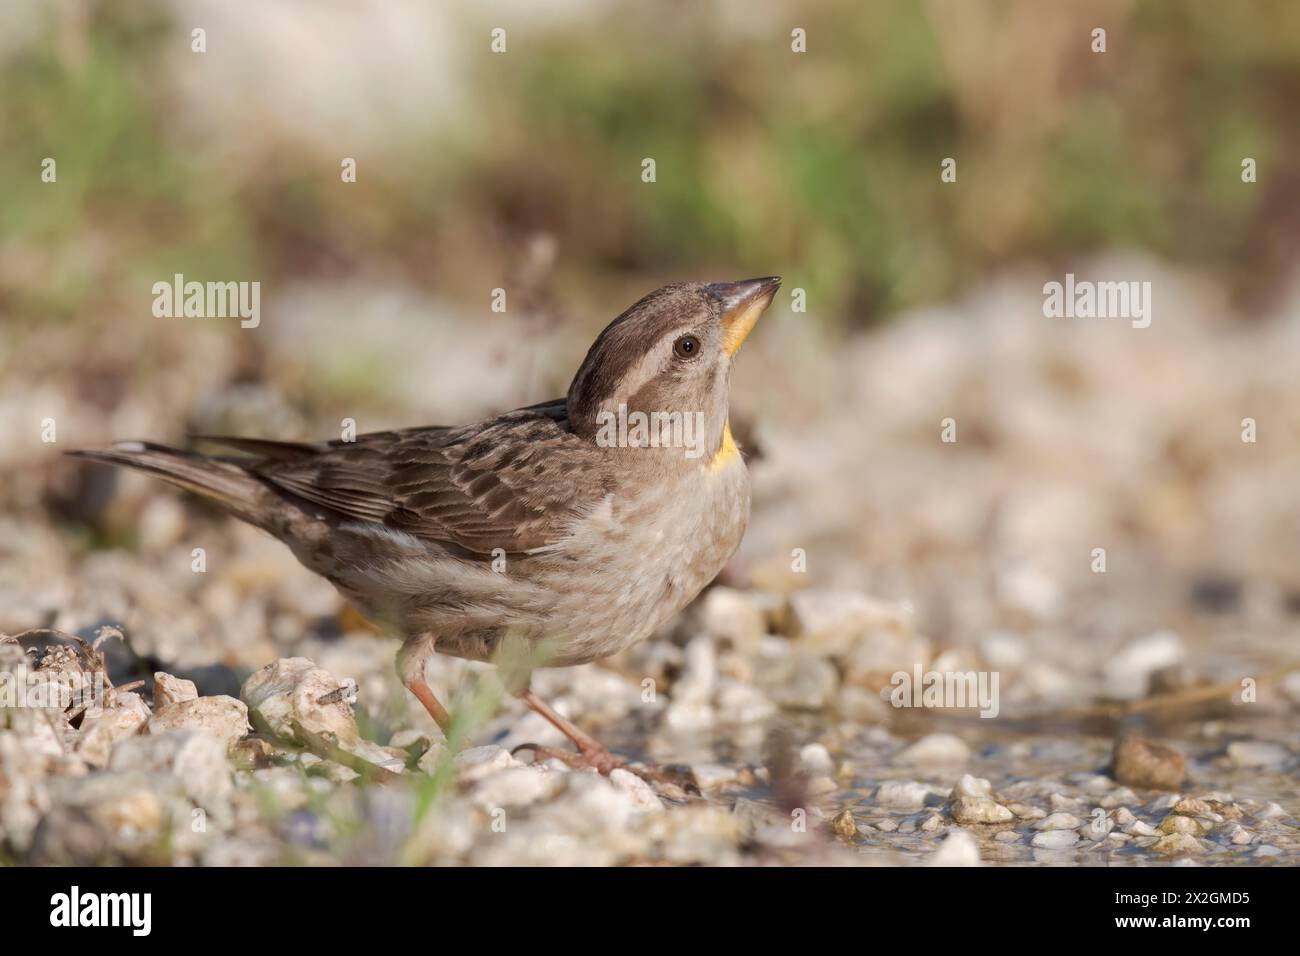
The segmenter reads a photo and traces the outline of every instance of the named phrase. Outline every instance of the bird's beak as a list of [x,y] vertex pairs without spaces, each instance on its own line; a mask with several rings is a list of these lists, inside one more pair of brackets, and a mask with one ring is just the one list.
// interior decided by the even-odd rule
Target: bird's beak
[[721,320],[724,331],[724,347],[728,355],[734,355],[748,335],[759,317],[771,302],[782,281],[780,277],[767,277],[728,283],[715,283],[707,285],[706,289],[720,301],[722,308]]

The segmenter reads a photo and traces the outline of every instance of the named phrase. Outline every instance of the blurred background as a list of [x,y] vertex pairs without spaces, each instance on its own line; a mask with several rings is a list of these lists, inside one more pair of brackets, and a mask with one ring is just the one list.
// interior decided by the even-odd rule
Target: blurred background
[[[1026,673],[1009,693],[1030,700],[1086,699],[1105,689],[1105,662],[1123,643],[1169,628],[1203,677],[1289,662],[1300,622],[1300,282],[1300,6],[1289,2],[1025,2],[421,3],[10,0],[0,7],[0,531],[0,630],[124,619],[161,658],[184,658],[201,638],[249,667],[274,657],[278,608],[328,616],[338,600],[273,544],[142,478],[72,465],[56,452],[128,437],[180,442],[188,432],[237,432],[284,439],[334,437],[347,417],[362,430],[465,421],[561,394],[596,331],[638,297],[667,281],[784,275],[783,293],[744,349],[733,384],[733,411],[755,474],[754,526],[725,580],[775,594],[809,587],[858,589],[900,603],[939,647],[974,648]],[[1065,275],[1153,283],[1153,324],[1044,318],[1042,284]],[[154,317],[152,285],[178,273],[193,281],[260,281],[262,322]],[[198,539],[221,557],[215,577],[192,575],[188,555]],[[57,183],[41,181],[44,158],[57,160]],[[957,182],[939,179],[946,157],[957,159]],[[1258,182],[1242,182],[1244,157],[1257,161]],[[343,158],[356,159],[356,183],[341,181]],[[1242,442],[1244,418],[1257,420],[1258,441]],[[492,311],[492,289],[507,290],[507,311]],[[957,442],[939,441],[945,418],[956,422]],[[1106,53],[1092,52],[1094,28],[1106,29]],[[206,53],[192,51],[193,29],[206,30]],[[807,53],[792,52],[793,30],[805,30]],[[505,53],[492,51],[492,29],[505,29]]]

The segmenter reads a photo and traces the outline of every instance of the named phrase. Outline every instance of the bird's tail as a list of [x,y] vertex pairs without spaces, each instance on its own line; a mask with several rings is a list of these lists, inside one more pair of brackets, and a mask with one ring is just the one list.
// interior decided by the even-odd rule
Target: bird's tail
[[67,452],[70,456],[107,464],[121,465],[145,472],[216,502],[240,518],[260,527],[265,527],[268,516],[266,505],[266,486],[256,477],[232,462],[150,442],[128,441],[115,443],[106,450],[78,450]]

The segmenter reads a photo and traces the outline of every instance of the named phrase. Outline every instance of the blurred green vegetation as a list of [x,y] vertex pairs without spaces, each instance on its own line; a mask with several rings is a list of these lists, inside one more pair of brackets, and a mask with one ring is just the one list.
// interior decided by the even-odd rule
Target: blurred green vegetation
[[[417,286],[481,305],[484,278],[510,274],[518,240],[542,234],[556,238],[558,277],[569,286],[779,271],[808,290],[820,316],[849,325],[876,321],[900,309],[951,296],[996,268],[1030,261],[1057,266],[1100,249],[1136,249],[1203,270],[1246,299],[1266,297],[1296,261],[1300,220],[1300,4],[1285,2],[920,3],[906,2],[733,5],[598,3],[585,12],[527,17],[466,4],[450,8],[464,90],[458,119],[395,131],[378,175],[370,163],[355,188],[338,190],[337,161],[297,150],[294,138],[266,125],[228,130],[229,142],[266,141],[258,161],[226,163],[182,122],[193,109],[171,82],[189,37],[171,3],[62,4],[41,15],[31,38],[0,56],[0,314],[40,322],[111,310],[120,296],[177,270],[192,275],[337,276],[381,266]],[[487,30],[503,23],[511,31],[508,55],[488,51]],[[40,162],[58,157],[58,189],[39,182]],[[1259,160],[1259,184],[1240,182],[1243,156]],[[1107,28],[1107,53],[1090,52],[1092,27]],[[939,182],[944,157],[957,159],[958,182]],[[792,28],[807,30],[807,53],[790,52]],[[282,71],[294,70],[294,35],[286,34]],[[655,184],[639,180],[644,156],[658,164]],[[363,28],[346,35],[349,45],[371,43]],[[279,5],[313,18],[313,3]],[[339,51],[340,83],[354,61]],[[409,96],[397,75],[390,96]]]

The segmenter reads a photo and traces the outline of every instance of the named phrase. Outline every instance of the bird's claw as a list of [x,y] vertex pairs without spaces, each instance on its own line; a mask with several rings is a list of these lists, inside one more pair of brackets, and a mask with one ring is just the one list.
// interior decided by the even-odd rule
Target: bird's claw
[[531,750],[537,759],[556,759],[574,769],[593,768],[603,775],[607,775],[615,769],[622,768],[631,769],[625,759],[617,756],[604,748],[591,748],[575,753],[548,746],[530,743],[524,743],[512,749],[512,756],[522,750]]
[[623,769],[636,775],[649,784],[661,795],[673,800],[684,801],[700,793],[693,779],[683,781],[670,772],[655,766],[647,766],[616,755],[604,748],[587,748],[576,753],[548,746],[531,743],[524,743],[512,749],[512,755],[524,750],[532,751],[536,760],[555,759],[574,769],[594,769],[601,774],[607,776],[615,769]]

